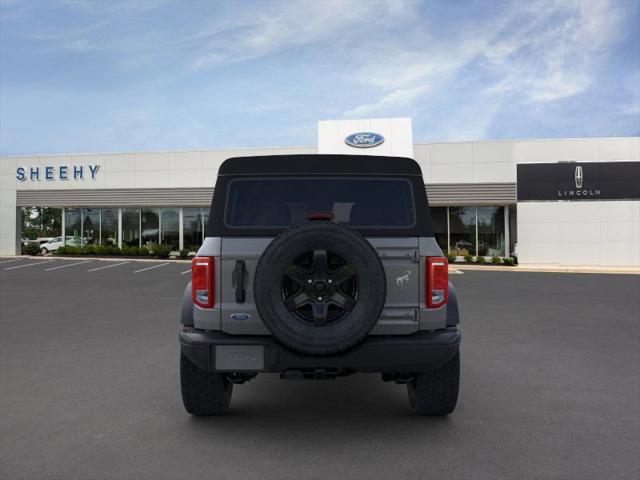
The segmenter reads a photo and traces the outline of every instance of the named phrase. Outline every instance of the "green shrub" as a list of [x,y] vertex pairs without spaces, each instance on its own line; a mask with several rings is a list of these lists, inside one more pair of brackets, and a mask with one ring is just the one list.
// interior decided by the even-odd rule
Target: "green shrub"
[[455,253],[451,252],[446,254],[447,259],[450,264],[455,262],[457,257]]
[[28,255],[34,256],[39,254],[41,249],[39,244],[33,243],[28,243],[28,244],[22,246],[22,253]]
[[498,256],[495,255],[491,257],[491,263],[494,264],[500,264],[501,262],[501,258]]
[[504,264],[508,266],[513,266],[514,264],[514,259],[511,257],[508,257],[504,258]]
[[96,253],[94,245],[87,245],[82,249],[82,253],[85,255],[93,255]]
[[183,249],[179,251],[180,258],[183,259],[187,259],[189,252],[189,250],[185,249]]
[[59,247],[54,253],[56,255],[65,255],[66,253],[66,248],[68,247],[61,246],[63,247]]
[[153,254],[158,257],[162,259],[164,259],[169,258],[170,252],[171,254],[171,249],[169,246],[165,245],[156,245],[153,250]]
[[487,261],[486,260],[484,256],[479,256],[477,259],[477,263],[479,264],[483,264]]
[[151,250],[147,246],[143,246],[143,247],[139,249],[138,254],[141,256],[149,256],[152,254]]
[[65,247],[64,248],[64,254],[69,255],[78,255],[80,249],[78,248],[80,247],[71,246],[67,246]]
[[474,258],[471,254],[467,253],[469,254],[464,255],[464,259],[466,263],[473,263]]

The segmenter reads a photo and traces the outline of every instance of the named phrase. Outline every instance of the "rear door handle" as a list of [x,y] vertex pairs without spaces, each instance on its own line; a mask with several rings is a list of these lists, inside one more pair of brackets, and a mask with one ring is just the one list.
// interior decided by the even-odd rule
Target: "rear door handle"
[[246,271],[245,266],[245,262],[242,260],[238,260],[236,263],[235,269],[233,273],[233,277],[232,281],[235,289],[235,297],[236,303],[244,303],[246,298],[245,285],[245,275]]

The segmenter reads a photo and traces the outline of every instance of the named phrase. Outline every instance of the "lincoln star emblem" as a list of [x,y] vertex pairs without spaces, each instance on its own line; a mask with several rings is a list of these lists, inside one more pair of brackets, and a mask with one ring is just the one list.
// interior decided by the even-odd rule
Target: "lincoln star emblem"
[[577,189],[578,189],[582,188],[583,182],[583,171],[581,166],[577,166],[575,170],[575,184]]
[[406,284],[408,284],[408,283],[410,279],[411,271],[407,271],[404,275],[397,277],[395,281],[397,286],[401,288]]

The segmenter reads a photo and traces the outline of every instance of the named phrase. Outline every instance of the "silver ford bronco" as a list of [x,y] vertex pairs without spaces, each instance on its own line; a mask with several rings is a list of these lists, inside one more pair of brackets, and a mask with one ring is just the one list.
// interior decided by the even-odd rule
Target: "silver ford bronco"
[[223,415],[229,408],[233,385],[246,382],[260,373],[278,373],[285,379],[329,379],[361,372],[379,372],[384,380],[407,385],[410,407],[422,415],[447,415],[455,409],[459,383],[459,315],[455,292],[448,278],[448,264],[436,241],[420,166],[412,158],[336,155],[294,155],[230,158],[221,165],[215,187],[205,242],[192,262],[192,278],[185,290],[181,309],[180,370],[183,403],[188,412],[195,415]]

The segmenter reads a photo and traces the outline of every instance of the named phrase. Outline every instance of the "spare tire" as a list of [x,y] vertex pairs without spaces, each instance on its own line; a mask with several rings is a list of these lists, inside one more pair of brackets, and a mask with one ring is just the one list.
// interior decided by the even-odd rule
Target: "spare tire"
[[308,354],[332,354],[346,350],[362,341],[379,319],[386,300],[386,280],[384,270],[377,253],[370,243],[357,232],[329,221],[316,221],[288,229],[276,238],[265,250],[257,266],[254,281],[254,296],[257,309],[263,321],[276,340],[291,349]]

